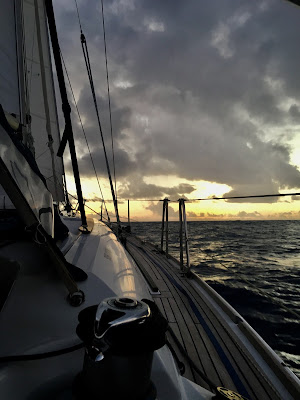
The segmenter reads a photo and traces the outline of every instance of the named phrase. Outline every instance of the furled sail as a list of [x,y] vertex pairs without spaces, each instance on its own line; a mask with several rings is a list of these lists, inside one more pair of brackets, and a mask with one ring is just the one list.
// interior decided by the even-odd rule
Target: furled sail
[[62,179],[63,171],[63,166],[62,159],[56,156],[60,140],[53,79],[52,73],[50,49],[49,47],[47,23],[45,12],[44,0],[23,0],[24,33],[26,61],[28,112],[31,117],[31,134],[34,140],[35,158],[41,172],[44,176],[48,187],[55,201],[64,201],[63,183]]
[[16,47],[17,40],[16,27],[17,16],[15,6],[15,1],[11,0],[1,0],[0,24],[1,28],[0,43],[0,57],[1,61],[0,72],[0,103],[7,112],[19,115],[20,113],[20,104],[19,100],[20,96],[19,91],[18,66],[17,45]]
[[26,227],[30,230],[34,226],[38,228],[40,224],[50,236],[54,237],[54,213],[52,196],[44,184],[44,180],[37,167],[31,152],[20,140],[16,132],[9,126],[2,108],[0,106],[0,182],[5,191],[10,197]]

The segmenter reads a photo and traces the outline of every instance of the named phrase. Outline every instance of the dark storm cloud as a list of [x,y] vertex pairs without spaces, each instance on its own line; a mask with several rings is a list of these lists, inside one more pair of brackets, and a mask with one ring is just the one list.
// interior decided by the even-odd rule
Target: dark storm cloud
[[164,187],[152,184],[146,184],[143,180],[136,177],[137,178],[123,186],[119,190],[119,195],[123,198],[133,198],[139,199],[144,198],[153,200],[166,198],[178,199],[184,197],[184,194],[188,194],[194,191],[195,187],[189,184],[180,184],[174,187]]
[[[233,189],[227,195],[276,193],[283,188],[288,189],[300,186],[300,172],[290,164],[290,149],[286,141],[291,139],[289,126],[300,122],[299,100],[300,92],[298,39],[300,32],[300,11],[287,2],[270,0],[264,1],[232,0],[194,1],[115,0],[110,2],[105,1],[107,35],[117,173],[121,180],[122,192],[126,197],[172,196],[170,189],[144,183],[143,176],[170,174],[189,180],[206,180],[230,185]],[[87,134],[99,173],[103,175],[105,168],[93,106],[90,96],[80,49],[78,24],[74,6],[57,0],[58,22],[63,52],[70,65],[70,74],[78,90],[78,104],[84,119]],[[105,140],[109,146],[109,125],[105,87],[106,80],[103,49],[100,2],[95,0],[88,3],[78,1],[84,31],[88,41]],[[92,169],[82,136],[76,128],[76,138],[82,145],[80,168],[85,175],[92,175]],[[173,196],[190,194],[192,185],[176,190]],[[291,106],[282,107],[289,97]]]
[[299,107],[295,104],[291,105],[289,109],[289,113],[295,122],[299,123],[300,121],[300,111]]

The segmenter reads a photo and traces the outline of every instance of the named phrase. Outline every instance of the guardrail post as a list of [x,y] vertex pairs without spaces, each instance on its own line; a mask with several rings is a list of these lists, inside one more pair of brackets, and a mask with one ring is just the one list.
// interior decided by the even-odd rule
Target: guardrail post
[[182,200],[184,199],[179,199],[179,221],[180,225],[179,229],[180,239],[180,264],[181,270],[183,273],[184,268],[183,261],[183,223],[182,206]]
[[163,247],[164,237],[164,233],[166,236],[166,254],[168,258],[168,203],[169,201],[166,197],[163,201],[163,211],[162,218],[161,237],[161,250],[163,253]]
[[162,218],[161,233],[161,252],[163,251],[163,247],[164,235],[164,228],[165,212],[165,201],[163,201],[163,209]]
[[166,253],[167,257],[169,256],[168,249],[168,232],[169,234],[168,225],[168,204],[169,200],[168,199],[164,199],[166,200]]
[[131,234],[131,230],[130,215],[130,201],[128,198],[128,230]]
[[[190,271],[190,262],[189,243],[187,225],[186,213],[185,204],[185,199],[181,198],[180,200],[179,198],[179,208],[180,230],[180,263],[182,272],[186,274],[187,275],[189,275]],[[184,233],[185,248],[186,256],[186,266],[184,266],[183,253],[183,231]]]

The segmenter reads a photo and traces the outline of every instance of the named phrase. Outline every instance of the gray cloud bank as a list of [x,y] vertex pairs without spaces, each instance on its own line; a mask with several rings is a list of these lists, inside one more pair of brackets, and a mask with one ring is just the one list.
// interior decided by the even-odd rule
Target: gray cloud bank
[[[114,0],[104,2],[105,11],[116,167],[120,194],[125,197],[136,198],[170,195],[187,195],[193,191],[193,180],[206,180],[229,185],[234,189],[225,195],[243,195],[276,193],[281,189],[300,188],[300,174],[298,169],[290,163],[290,142],[297,133],[297,127],[300,121],[300,91],[298,38],[300,34],[300,9],[284,1],[178,0]],[[98,173],[106,177],[104,158],[80,46],[80,35],[75,8],[70,2],[55,0],[55,7],[61,46],[70,74]],[[110,143],[100,1],[78,1],[83,29],[88,42],[102,123],[108,149]],[[76,116],[74,122],[76,138],[80,151],[80,169],[83,176],[92,176],[93,172],[86,146]],[[157,175],[176,175],[187,180],[191,183],[174,189],[153,184],[146,184],[143,177]]]

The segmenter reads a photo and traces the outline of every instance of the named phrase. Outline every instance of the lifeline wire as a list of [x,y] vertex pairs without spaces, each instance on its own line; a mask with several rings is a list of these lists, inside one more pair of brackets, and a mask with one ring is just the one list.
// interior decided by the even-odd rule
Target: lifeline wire
[[[85,207],[89,208],[92,211],[96,214],[100,216],[101,216],[101,214],[93,209],[87,205],[85,203]],[[78,201],[78,198],[70,193],[66,191],[66,194],[71,197],[77,201]],[[102,216],[102,218],[107,220],[109,224],[111,222],[110,219],[109,215],[107,212],[108,219]],[[64,186],[60,184],[62,187]],[[103,201],[104,203],[104,200]]]
[[[85,204],[85,208],[86,207],[88,208],[96,214],[100,216],[101,216],[101,214]],[[73,195],[68,192],[68,195],[72,197],[74,199],[78,201],[78,198],[77,197]],[[110,221],[109,218],[108,221]]]
[[[280,194],[280,193],[276,194],[258,195],[236,196],[219,197],[197,198],[193,199],[185,198],[185,202],[207,201],[220,200],[240,199],[257,198],[277,197],[292,196],[300,196],[300,193],[296,192],[298,193],[284,193]],[[160,202],[165,200],[163,199],[128,199],[131,201],[139,202]],[[169,202],[173,202],[174,203],[178,202],[178,200],[172,200],[168,199]],[[119,199],[120,201],[124,201],[129,200],[127,199]]]

